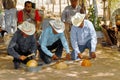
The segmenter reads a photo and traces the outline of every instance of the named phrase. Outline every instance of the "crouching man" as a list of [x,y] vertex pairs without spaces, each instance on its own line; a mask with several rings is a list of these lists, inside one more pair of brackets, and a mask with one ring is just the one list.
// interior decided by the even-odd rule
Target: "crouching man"
[[18,29],[14,34],[9,44],[8,49],[8,54],[9,54],[15,58],[13,60],[14,64],[14,68],[17,69],[21,66],[20,65],[21,62],[25,64],[30,60],[34,58],[34,56],[28,57],[28,55],[33,54],[35,55],[36,51],[36,40],[34,35],[35,31],[35,26],[33,24],[26,21],[24,22],[20,25],[19,24]]
[[[69,60],[70,58],[70,54],[68,53],[70,53],[68,45],[65,37],[64,32],[65,28],[64,23],[59,20],[53,20],[49,21],[49,22],[51,26],[48,27],[44,30],[43,31],[40,37],[39,38],[39,43],[40,47],[39,45],[40,58],[47,64],[51,63],[52,60],[56,60],[60,58],[61,58],[62,54],[63,48],[64,47],[67,53],[66,55],[66,59]],[[52,54],[52,50],[55,50],[55,54]]]
[[95,49],[96,51],[97,39],[96,32],[92,23],[93,22],[88,21],[90,20],[83,19],[85,18],[85,14],[76,13],[71,19],[73,25],[71,29],[70,35],[71,39],[71,42],[73,50],[71,54],[73,56],[71,56],[73,60],[78,60],[76,59],[82,58],[81,52],[82,53],[86,50],[84,49],[89,49],[89,57],[92,58],[96,58]]

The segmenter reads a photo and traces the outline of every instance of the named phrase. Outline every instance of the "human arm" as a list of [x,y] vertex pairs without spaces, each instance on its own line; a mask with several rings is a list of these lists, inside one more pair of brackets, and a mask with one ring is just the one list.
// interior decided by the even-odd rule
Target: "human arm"
[[18,21],[17,19],[18,23],[18,24],[22,24],[23,20],[23,13],[21,9],[19,12],[18,10],[17,17]]
[[69,47],[66,39],[64,33],[61,33],[60,38],[64,48],[65,48],[67,54],[66,55],[66,59],[69,60],[71,59]]
[[40,28],[38,27],[40,27],[40,23],[41,19],[39,18],[41,18],[39,13],[38,10],[35,10],[35,15],[36,27],[36,31],[37,33]]
[[70,38],[72,47],[76,54],[77,52],[77,54],[80,53],[81,53],[78,46],[77,35],[77,31],[76,33],[77,28],[73,26],[72,27],[70,33]]
[[[30,50],[31,54],[36,54],[37,49],[37,45],[36,40],[34,35],[32,35],[31,38],[31,44],[30,42],[31,46],[31,49]],[[35,56],[34,55],[34,57],[35,57]]]
[[88,27],[89,25],[91,39],[91,52],[95,52],[97,43],[97,37],[95,29],[92,23],[93,22],[89,22]]
[[39,38],[39,43],[43,52],[47,55],[51,57],[54,55],[49,51],[51,50],[48,50],[47,45],[48,39],[49,41],[49,36],[52,35],[48,32],[50,32],[50,29],[46,28],[42,33],[40,37]]
[[61,17],[61,21],[65,23],[66,22],[67,14],[66,10],[67,12],[66,8],[66,6],[62,13]]
[[8,46],[7,50],[8,54],[9,54],[15,58],[19,59],[20,55],[19,56],[18,52],[15,51],[15,48],[18,48],[17,39],[17,34],[19,33],[15,32]]

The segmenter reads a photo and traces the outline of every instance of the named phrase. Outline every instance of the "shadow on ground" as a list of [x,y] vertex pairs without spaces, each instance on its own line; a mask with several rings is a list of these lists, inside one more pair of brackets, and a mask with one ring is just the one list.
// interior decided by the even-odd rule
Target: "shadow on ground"
[[[120,67],[120,52],[117,51],[116,48],[106,47],[102,47],[101,44],[98,44],[97,47],[97,52],[96,50],[97,58],[91,60],[92,66],[88,67],[84,67],[80,65],[80,62],[76,62],[73,64],[69,65],[68,69],[60,70],[55,69],[50,66],[47,67],[42,69],[38,72],[28,72],[23,68],[22,68],[18,70],[14,70],[13,67],[12,59],[14,59],[11,56],[7,55],[6,50],[6,49],[2,43],[0,45],[0,77],[1,80],[119,80],[120,78],[119,79],[120,71],[119,73]],[[85,54],[89,51],[87,51],[83,54]]]

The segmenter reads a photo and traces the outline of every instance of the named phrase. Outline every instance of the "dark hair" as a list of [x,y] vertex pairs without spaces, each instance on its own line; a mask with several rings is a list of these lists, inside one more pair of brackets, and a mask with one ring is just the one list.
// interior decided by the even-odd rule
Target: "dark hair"
[[32,2],[30,1],[26,1],[24,5],[25,6],[28,4],[26,3],[32,4]]

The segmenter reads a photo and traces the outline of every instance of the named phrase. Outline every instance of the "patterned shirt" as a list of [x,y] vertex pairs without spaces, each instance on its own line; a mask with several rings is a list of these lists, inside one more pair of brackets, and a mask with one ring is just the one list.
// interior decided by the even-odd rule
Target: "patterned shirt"
[[75,27],[74,25],[72,26],[70,34],[72,35],[70,35],[71,39],[71,42],[72,46],[75,51],[75,52],[80,53],[80,51],[78,47],[78,45],[84,45],[88,42],[87,41],[91,40],[91,51],[94,52],[96,48],[97,40],[96,33],[93,25],[90,21],[86,20],[84,20],[84,24],[83,28]]
[[50,26],[46,28],[42,33],[39,39],[39,43],[41,46],[41,48],[45,54],[46,53],[48,56],[52,57],[53,55],[47,48],[47,46],[50,46],[59,39],[60,39],[62,43],[64,48],[65,48],[66,52],[69,53],[70,52],[69,49],[66,39],[64,35],[64,33],[62,33],[54,34],[52,30],[51,26]]
[[[14,36],[12,38],[8,47],[8,53],[13,56],[13,57],[18,58],[20,57],[20,53],[19,52],[23,53],[29,52],[32,53],[36,53],[36,48],[37,50],[36,44],[36,40],[34,36],[34,35],[29,36],[25,38],[23,37],[20,30],[18,29],[14,34]],[[17,52],[17,51],[18,51],[18,52]]]
[[25,9],[18,11],[17,17],[18,19],[18,23],[25,21],[33,21],[35,24],[35,21],[41,21],[41,17],[38,11],[39,10],[32,9],[31,12],[27,13],[29,12],[25,11]]
[[75,10],[74,8],[72,8],[71,4],[70,6],[65,7],[65,9],[64,9],[62,14],[61,19],[63,22],[68,22],[66,23],[72,24],[71,21],[71,17],[73,16],[78,12],[80,12],[81,7],[80,6],[76,6]]

